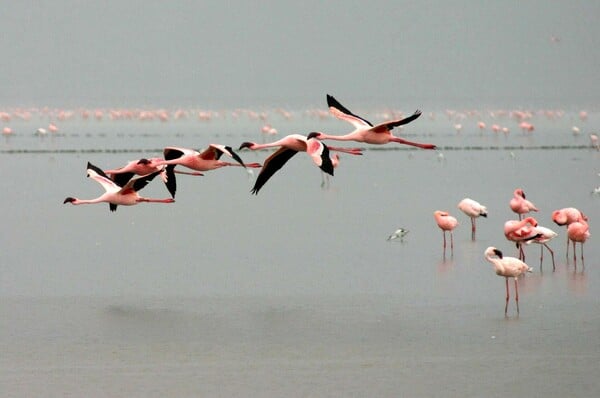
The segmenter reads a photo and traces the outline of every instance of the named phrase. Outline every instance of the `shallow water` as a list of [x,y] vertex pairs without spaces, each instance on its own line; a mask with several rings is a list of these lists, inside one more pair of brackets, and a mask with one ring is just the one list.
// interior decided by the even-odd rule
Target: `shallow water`
[[[600,181],[600,153],[589,148],[588,136],[571,134],[574,115],[556,121],[538,120],[536,132],[525,135],[513,126],[509,135],[481,132],[472,126],[457,134],[441,115],[434,120],[423,117],[403,132],[409,139],[437,143],[441,151],[368,147],[363,157],[344,156],[328,188],[321,188],[321,173],[300,153],[255,196],[249,194],[253,182],[243,169],[231,168],[209,172],[203,177],[179,177],[176,204],[121,207],[112,215],[106,205],[75,207],[61,204],[65,196],[96,197],[102,189],[84,176],[87,160],[101,167],[115,167],[142,156],[158,155],[166,145],[201,147],[213,142],[235,145],[247,140],[260,140],[259,122],[215,120],[208,125],[195,120],[161,123],[72,121],[63,125],[59,136],[34,137],[35,122],[21,123],[22,130],[4,140],[1,147],[4,223],[1,254],[0,301],[0,389],[8,396],[392,396],[575,396],[588,397],[600,394],[595,370],[600,359],[600,246],[595,244],[594,220],[600,219],[600,198],[589,194]],[[540,268],[538,246],[526,248],[527,262],[535,270],[520,281],[520,316],[511,301],[508,318],[504,317],[504,280],[496,276],[481,254],[491,244],[514,256],[517,250],[503,238],[502,224],[513,217],[507,203],[519,186],[540,209],[536,220],[560,233],[550,244],[557,256],[554,273],[547,252]],[[585,267],[565,258],[566,232],[551,222],[551,210],[569,206],[580,208],[589,216],[592,236],[585,246]],[[434,209],[448,210],[459,219],[453,256],[442,253],[442,236],[432,217]],[[301,117],[279,125],[279,136],[317,128],[343,134],[345,126],[337,121]],[[478,220],[477,241],[470,241],[470,223],[455,206],[466,195],[489,206],[489,218]],[[142,191],[146,197],[167,197],[165,187],[155,181]],[[410,231],[403,242],[387,242],[386,237],[401,225]],[[262,161],[267,153],[239,152],[245,161]],[[584,126],[593,127],[598,115],[592,114]]]

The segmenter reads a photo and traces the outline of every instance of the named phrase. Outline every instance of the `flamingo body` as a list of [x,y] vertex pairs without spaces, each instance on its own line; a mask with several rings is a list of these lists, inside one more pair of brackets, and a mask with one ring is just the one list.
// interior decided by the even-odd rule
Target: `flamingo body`
[[538,208],[531,202],[527,200],[525,194],[521,188],[519,188],[514,191],[513,196],[509,203],[511,210],[519,215],[519,219],[521,219],[523,214],[526,214],[530,212],[537,212]]

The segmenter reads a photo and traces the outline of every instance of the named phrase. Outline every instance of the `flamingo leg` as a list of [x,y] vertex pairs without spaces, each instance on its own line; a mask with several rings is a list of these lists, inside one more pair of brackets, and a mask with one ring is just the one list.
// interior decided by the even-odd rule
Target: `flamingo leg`
[[[551,254],[552,261],[553,265],[553,271],[555,271],[555,266],[554,253],[552,249],[545,243],[542,245],[545,246]],[[543,251],[543,248],[542,249]]]
[[475,238],[476,229],[475,222],[475,218],[471,218],[472,230],[472,239],[474,242]]
[[580,245],[581,247],[581,257],[582,267],[584,267],[584,262],[583,247],[583,243],[582,241]]
[[451,247],[451,251],[453,255],[453,234],[451,230],[450,233]]
[[509,285],[508,278],[505,278],[506,286],[506,293],[505,310],[505,317],[507,314],[508,305],[509,299]]
[[574,262],[574,266],[576,266],[576,243],[575,241],[571,241],[573,242],[573,254]]
[[570,240],[568,236],[567,237],[567,242],[566,257],[568,261],[569,250],[569,246]]
[[[519,313],[519,303],[518,286],[518,279],[516,278],[514,278],[515,290],[515,297],[517,312],[518,315]],[[507,281],[508,283],[508,280]]]
[[445,253],[446,247],[446,232],[443,230],[442,229],[443,235],[443,247]]

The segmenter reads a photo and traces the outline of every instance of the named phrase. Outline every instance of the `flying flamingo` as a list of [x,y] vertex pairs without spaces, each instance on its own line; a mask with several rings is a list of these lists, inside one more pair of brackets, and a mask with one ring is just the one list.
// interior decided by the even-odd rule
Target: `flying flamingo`
[[379,145],[391,142],[414,146],[425,149],[434,149],[437,147],[432,144],[424,144],[408,141],[395,136],[390,132],[394,128],[409,123],[417,118],[422,114],[418,110],[412,115],[404,119],[388,121],[374,126],[367,120],[354,114],[342,105],[331,95],[327,95],[327,101],[331,114],[340,119],[349,122],[355,127],[354,131],[348,134],[340,136],[330,135],[319,132],[316,138],[320,140],[326,140],[324,139],[343,141],[352,141]]
[[159,172],[165,184],[167,179],[164,169],[166,167],[157,165],[158,161],[163,160],[160,158],[142,158],[142,159],[130,161],[124,166],[119,168],[103,170],[105,171],[103,172],[119,185],[122,186],[128,182],[134,175],[144,176],[155,172]]
[[546,227],[541,226],[537,225],[534,229],[537,236],[532,239],[525,241],[526,244],[536,243],[540,245],[541,250],[540,259],[540,269],[543,261],[543,252],[544,246],[551,254],[553,266],[553,271],[555,271],[555,266],[554,253],[552,249],[546,243],[554,238],[559,235],[554,231]]
[[[329,176],[328,174],[322,171],[321,173],[322,177],[321,187],[324,188],[329,188],[330,183]],[[334,169],[335,169],[339,166],[340,160],[339,154],[335,153],[336,154],[331,155],[331,162]]]
[[151,199],[138,196],[138,191],[145,187],[160,172],[156,172],[144,176],[129,180],[123,187],[113,181],[99,168],[88,162],[87,167],[87,176],[92,178],[97,182],[102,185],[106,192],[98,198],[89,200],[80,199],[73,197],[67,197],[62,204],[69,203],[74,205],[87,204],[92,204],[104,202],[108,202],[111,211],[116,211],[118,205],[127,205],[125,206],[135,205],[141,202],[166,203],[173,203],[174,199],[170,198],[166,199]]
[[576,242],[579,242],[581,246],[581,257],[582,265],[584,265],[583,246],[587,239],[591,236],[589,230],[589,226],[587,222],[583,220],[579,220],[572,223],[568,225],[567,231],[568,237],[573,243],[573,256],[575,266],[576,264]]
[[[557,225],[562,226],[566,226],[568,227],[571,223],[579,221],[588,221],[588,218],[578,209],[571,207],[555,210],[552,214],[552,219]],[[568,260],[569,247],[570,239],[567,234],[567,244],[566,257]]]
[[523,215],[532,211],[537,212],[538,208],[531,202],[527,200],[524,192],[520,187],[514,191],[513,196],[509,203],[510,207],[512,211],[518,214],[520,221]]
[[[260,163],[249,163],[245,164],[239,156],[233,151],[231,147],[217,144],[210,144],[208,148],[201,152],[191,149],[175,147],[167,147],[163,149],[164,160],[160,160],[155,163],[158,165],[167,165],[166,170],[167,178],[166,185],[173,198],[176,192],[175,166],[180,165],[196,171],[197,172],[188,172],[178,171],[179,174],[197,175],[202,175],[201,171],[208,171],[228,166],[237,166],[255,168],[261,167]],[[234,159],[237,163],[221,161],[220,157],[225,154]]]
[[330,147],[320,142],[316,138],[317,132],[311,132],[307,137],[297,134],[292,134],[274,142],[263,144],[259,144],[251,142],[245,142],[240,145],[239,149],[246,148],[253,150],[275,147],[280,147],[265,160],[261,171],[251,192],[256,195],[264,184],[298,152],[307,152],[319,168],[327,174],[333,175],[333,162],[328,152],[335,151],[343,152],[355,155],[362,155],[361,149],[355,148],[346,148]]
[[524,261],[525,257],[522,244],[528,241],[539,237],[539,234],[534,227],[537,227],[538,223],[533,217],[528,217],[521,220],[510,220],[504,223],[504,235],[509,240],[516,243],[519,250],[519,259]]
[[446,246],[446,231],[449,231],[451,243],[451,252],[453,256],[453,231],[458,224],[458,220],[447,212],[438,210],[434,212],[434,217],[438,227],[442,230],[443,234],[443,251],[445,256]]
[[532,269],[519,259],[512,257],[504,257],[501,251],[494,247],[488,247],[484,253],[486,260],[493,264],[495,271],[497,275],[505,277],[506,285],[506,292],[505,315],[506,317],[508,308],[509,296],[509,285],[508,278],[514,278],[516,308],[519,315],[518,277],[528,272],[532,272]]
[[458,208],[464,213],[471,219],[472,231],[472,240],[475,241],[476,229],[476,219],[480,216],[487,217],[487,208],[476,201],[469,198],[465,198],[458,203]]

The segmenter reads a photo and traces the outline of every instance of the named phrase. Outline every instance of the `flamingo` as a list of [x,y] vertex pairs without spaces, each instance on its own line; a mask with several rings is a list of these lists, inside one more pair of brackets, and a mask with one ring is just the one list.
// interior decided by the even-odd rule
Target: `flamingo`
[[332,96],[328,94],[327,101],[330,112],[333,116],[350,123],[355,127],[354,131],[348,134],[340,136],[330,135],[319,132],[317,137],[320,141],[325,139],[342,141],[353,141],[379,145],[391,142],[414,146],[425,149],[434,149],[437,147],[432,144],[424,144],[408,141],[395,136],[390,132],[394,128],[409,123],[417,118],[421,115],[421,111],[417,110],[410,116],[404,119],[387,121],[374,126],[367,120],[354,114],[342,105]]
[[449,231],[451,243],[451,252],[453,256],[453,235],[452,231],[455,229],[458,224],[457,219],[445,211],[436,210],[434,213],[434,217],[438,227],[442,230],[443,234],[443,250],[445,256],[446,246],[446,231]]
[[164,171],[165,166],[158,166],[157,163],[162,158],[142,158],[142,159],[130,161],[124,166],[119,168],[104,170],[104,173],[119,185],[122,186],[128,182],[134,175],[142,176],[158,172],[165,183],[167,179],[166,175]]
[[[188,172],[178,171],[178,173],[198,176],[203,175],[201,171],[208,171],[228,166],[237,166],[255,168],[261,167],[260,163],[244,163],[240,157],[233,151],[231,147],[217,144],[210,144],[208,148],[201,152],[191,149],[175,147],[167,147],[163,149],[164,159],[156,162],[157,165],[167,165],[166,170],[167,178],[166,185],[173,198],[176,192],[175,166],[180,165],[196,171],[197,172]],[[220,157],[225,154],[234,159],[237,163],[221,161]]]
[[554,231],[546,227],[541,226],[537,225],[534,229],[537,236],[532,239],[526,241],[525,243],[528,245],[532,243],[536,243],[540,245],[541,250],[540,261],[540,269],[543,261],[543,248],[545,247],[551,254],[553,266],[553,271],[555,271],[555,266],[554,253],[552,249],[546,243],[554,238],[559,235]]
[[509,203],[510,207],[512,211],[518,214],[520,220],[522,219],[522,215],[532,211],[537,213],[538,209],[533,203],[526,199],[524,191],[520,187],[514,191],[513,196]]
[[[552,219],[557,225],[562,226],[566,226],[568,227],[571,223],[579,221],[588,221],[588,218],[578,209],[571,207],[555,210],[552,214]],[[568,260],[569,247],[570,239],[567,233],[567,244],[566,257]]]
[[519,259],[524,261],[525,257],[522,244],[528,241],[539,237],[539,234],[534,227],[537,227],[538,223],[533,217],[528,217],[521,220],[510,220],[505,222],[504,227],[504,235],[508,240],[516,243],[519,250]]
[[297,134],[292,134],[274,142],[263,144],[259,144],[251,142],[245,142],[240,145],[239,149],[246,148],[253,150],[275,147],[280,147],[276,151],[265,160],[261,171],[251,192],[256,195],[264,184],[272,177],[275,172],[283,167],[287,161],[293,157],[297,152],[307,152],[311,157],[316,165],[323,171],[328,174],[333,175],[333,162],[329,155],[329,151],[338,151],[356,155],[362,155],[361,149],[355,148],[347,148],[329,147],[317,140],[316,137],[318,133],[312,131],[307,137]]
[[112,180],[99,168],[88,162],[87,167],[87,176],[92,178],[97,182],[102,185],[106,192],[98,198],[88,200],[80,199],[73,197],[67,197],[62,204],[71,203],[72,205],[91,204],[104,202],[108,202],[110,211],[116,211],[118,205],[127,205],[125,206],[135,205],[141,202],[166,203],[173,203],[174,199],[170,198],[166,199],[153,199],[140,197],[137,192],[147,185],[154,177],[160,173],[158,171],[147,175],[129,180],[125,185],[121,186]]
[[505,315],[506,317],[508,308],[509,296],[509,285],[508,278],[514,278],[515,294],[515,298],[517,314],[519,314],[518,276],[524,275],[527,272],[532,272],[532,269],[522,261],[513,257],[504,257],[501,251],[494,247],[489,247],[485,250],[484,255],[486,260],[493,264],[495,271],[497,275],[505,277],[506,285],[506,292]]
[[476,229],[476,219],[480,216],[487,217],[487,208],[476,201],[469,198],[465,198],[458,203],[458,208],[464,213],[471,219],[472,231],[472,240],[475,241]]
[[587,222],[583,220],[579,220],[572,223],[568,225],[567,231],[568,237],[573,243],[573,256],[575,266],[576,264],[576,242],[579,242],[581,246],[581,255],[582,265],[584,265],[583,246],[587,239],[591,236],[589,230],[589,226]]

